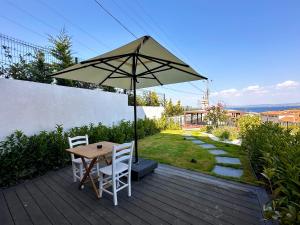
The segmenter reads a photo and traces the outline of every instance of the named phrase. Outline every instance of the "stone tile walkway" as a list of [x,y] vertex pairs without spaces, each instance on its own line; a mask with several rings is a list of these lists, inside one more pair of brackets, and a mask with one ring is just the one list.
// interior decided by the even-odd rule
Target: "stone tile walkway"
[[216,157],[216,161],[219,163],[224,163],[228,164],[241,165],[241,163],[239,159],[238,158],[226,157]]
[[183,139],[188,140],[195,140],[197,139],[191,136],[187,136]]
[[208,152],[214,155],[222,155],[228,153],[226,151],[222,150],[209,150]]
[[243,174],[243,170],[241,169],[237,169],[229,167],[227,167],[216,165],[213,170],[213,172],[219,175],[233,177],[240,178]]
[[204,144],[206,143],[200,140],[192,140],[193,143],[199,145]]
[[[227,154],[227,152],[223,150],[217,149],[218,148],[214,145],[206,143],[203,141],[197,139],[190,133],[184,133],[183,135],[185,140],[187,140],[191,141],[202,148],[207,149],[211,149],[207,151],[212,155],[216,155],[216,159],[217,163],[229,164],[236,165],[241,165],[241,161],[237,158],[229,157],[222,157],[217,155],[223,155]],[[219,175],[240,178],[243,174],[243,170],[225,166],[216,165],[213,170],[213,172]]]
[[205,143],[203,144],[200,145],[200,146],[205,149],[214,149],[218,148],[214,145]]

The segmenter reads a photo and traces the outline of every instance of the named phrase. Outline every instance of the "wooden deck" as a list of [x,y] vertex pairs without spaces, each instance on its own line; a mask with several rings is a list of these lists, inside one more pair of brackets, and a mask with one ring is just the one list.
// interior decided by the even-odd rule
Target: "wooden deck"
[[263,202],[266,201],[266,192],[260,188],[227,181],[198,173],[160,164],[158,169],[152,174],[146,177],[139,182],[133,182],[132,197],[128,198],[125,190],[119,193],[119,206],[114,207],[111,196],[104,194],[104,198],[97,200],[90,186],[80,191],[72,180],[70,167],[57,171],[50,172],[46,175],[13,187],[0,191],[0,224],[19,224],[23,225],[32,224],[56,224],[60,225],[65,224],[159,224],[236,224],[240,225],[255,224],[267,224],[263,221],[261,209]]

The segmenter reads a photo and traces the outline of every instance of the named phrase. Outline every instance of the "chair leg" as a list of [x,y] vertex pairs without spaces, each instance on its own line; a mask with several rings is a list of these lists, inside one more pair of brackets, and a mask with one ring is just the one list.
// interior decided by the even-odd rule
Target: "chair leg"
[[100,170],[99,172],[100,167],[98,161],[96,164],[97,174],[99,178],[100,176]]
[[73,179],[73,182],[76,182],[77,181],[76,172],[76,168],[75,164],[72,163]]
[[83,177],[83,164],[80,164],[79,167],[79,173],[80,181]]
[[119,174],[117,174],[116,177],[116,188],[118,189],[120,186],[119,178]]
[[127,186],[128,190],[128,195],[130,198],[131,194],[131,176],[129,172],[127,179],[129,180],[127,180],[128,184],[128,188]]
[[102,197],[103,189],[103,182],[104,176],[103,178],[104,175],[103,174],[99,172],[99,193],[100,199]]
[[117,190],[116,185],[116,177],[113,177],[112,183],[113,187],[113,197],[114,205],[117,206],[118,204],[117,196],[117,192],[116,188]]

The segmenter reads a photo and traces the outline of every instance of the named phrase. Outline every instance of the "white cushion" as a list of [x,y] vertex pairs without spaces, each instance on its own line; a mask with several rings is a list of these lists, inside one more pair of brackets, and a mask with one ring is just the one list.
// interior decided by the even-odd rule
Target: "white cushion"
[[[120,162],[116,164],[116,174],[118,174],[127,170],[128,170],[128,164],[122,163]],[[109,175],[111,176],[112,174],[112,165],[111,165],[104,167],[100,168],[100,172],[104,174]]]

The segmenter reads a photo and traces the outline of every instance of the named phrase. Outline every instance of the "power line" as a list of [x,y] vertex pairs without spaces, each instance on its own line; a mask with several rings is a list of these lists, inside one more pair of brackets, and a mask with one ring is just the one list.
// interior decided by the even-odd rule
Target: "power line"
[[[12,2],[8,1],[8,3],[12,6],[25,14],[29,15],[32,18],[42,24],[56,31],[56,32],[60,32],[60,30],[54,26],[46,22],[35,16],[26,10],[24,9]],[[88,46],[82,42],[78,40],[73,40],[76,42],[87,49],[93,52],[97,53],[96,51]],[[25,27],[25,26],[18,23],[10,19],[12,22],[18,24],[20,26]],[[31,29],[29,30],[34,31],[30,28],[26,28],[27,29]],[[49,36],[46,36],[46,38],[49,38]],[[37,32],[33,31],[35,32],[33,33],[39,33]]]
[[117,18],[109,12],[110,11],[106,9],[99,1],[95,0],[93,1],[100,7],[111,17],[121,26],[129,33],[135,38],[138,38],[134,33],[129,30],[129,28],[128,28]]
[[30,32],[35,34],[41,37],[46,38],[47,38],[47,36],[39,33],[32,29],[17,22],[5,16],[1,15],[0,16],[0,17],[12,23],[17,25],[18,26],[19,26],[28,31],[30,31]]
[[199,96],[199,94],[191,92],[179,90],[167,87],[161,87],[161,88],[169,90],[180,93],[190,94]]
[[124,8],[119,5],[116,0],[112,0],[115,5],[123,12],[123,14],[130,18],[142,31],[143,29],[143,33],[144,31],[146,35],[148,32],[133,16],[132,17],[130,13],[127,13],[126,9],[125,11]]
[[[139,0],[136,1],[138,6],[150,20],[151,22],[152,20],[153,25],[157,27],[159,31],[160,30],[163,33],[166,39],[173,44],[173,45],[180,54],[180,55],[184,56],[185,60],[186,59],[188,58],[181,52],[177,46],[169,37],[162,27],[157,23],[156,22],[153,18],[144,8],[139,2]],[[190,82],[188,82],[189,84],[198,90],[204,93],[204,91],[192,83]],[[114,2],[116,1],[114,0],[113,0]],[[159,36],[161,36],[160,34]]]
[[204,91],[191,82],[188,82],[189,84],[198,90],[202,92],[204,92]]
[[109,46],[105,43],[101,41],[96,37],[77,24],[73,22],[65,16],[62,14],[57,10],[42,0],[37,1],[45,7],[49,9],[54,13],[65,20],[67,22],[79,30],[83,33],[84,33],[92,39],[107,49],[110,49],[110,46]]

